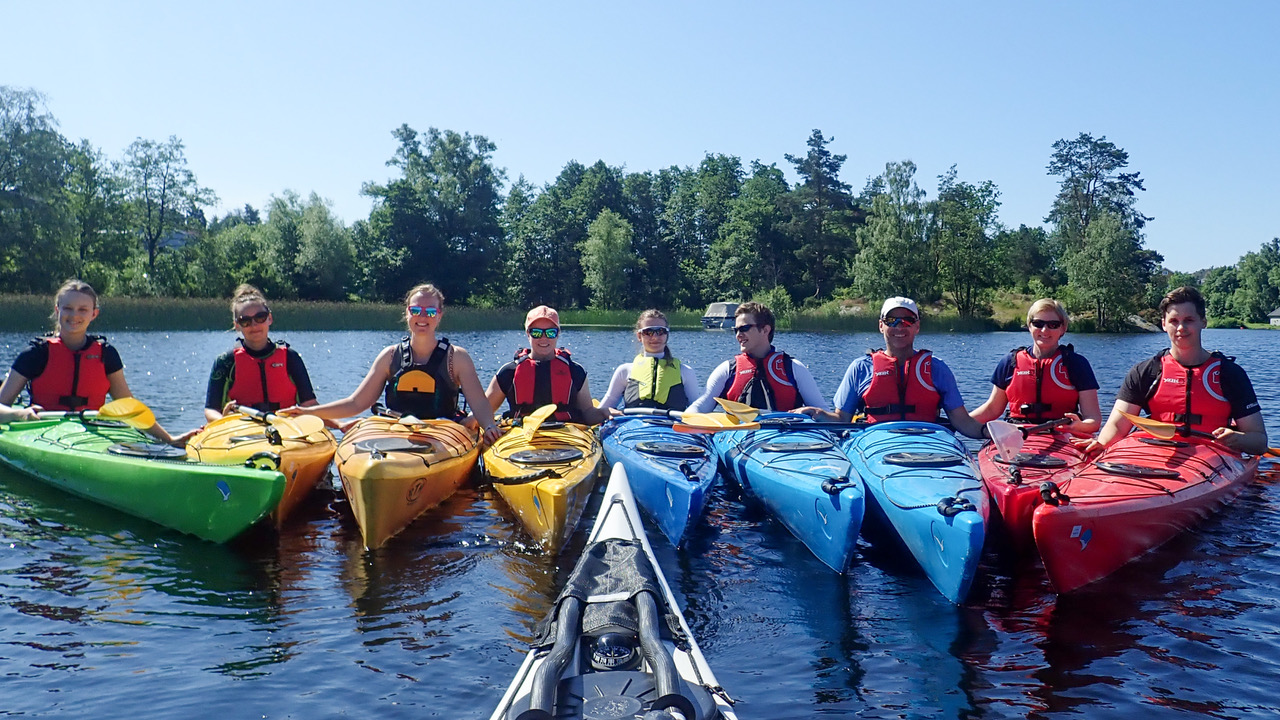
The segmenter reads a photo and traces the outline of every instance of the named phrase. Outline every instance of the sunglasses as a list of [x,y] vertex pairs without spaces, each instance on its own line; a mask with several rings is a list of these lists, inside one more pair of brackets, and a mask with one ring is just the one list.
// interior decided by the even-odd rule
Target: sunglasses
[[647,337],[655,337],[669,335],[669,328],[656,326],[654,327],[646,327],[639,330],[640,334]]
[[545,337],[549,339],[557,339],[559,332],[559,328],[528,328],[527,333],[531,338],[538,339]]
[[253,324],[265,324],[271,315],[269,309],[264,310],[251,316],[240,316],[236,318],[237,325],[243,328],[246,328]]
[[429,318],[435,318],[439,313],[439,309],[435,307],[412,306],[408,306],[408,311],[410,315],[416,317],[424,314]]
[[1056,320],[1051,320],[1049,321],[1037,319],[1030,320],[1031,325],[1038,329],[1042,329],[1046,328],[1052,330],[1056,330],[1062,327],[1062,321]]
[[909,327],[914,325],[918,322],[917,318],[907,317],[885,317],[880,320],[888,327],[895,328],[901,326],[905,326]]
[[734,334],[745,334],[753,328],[759,327],[759,324],[744,324],[733,327]]

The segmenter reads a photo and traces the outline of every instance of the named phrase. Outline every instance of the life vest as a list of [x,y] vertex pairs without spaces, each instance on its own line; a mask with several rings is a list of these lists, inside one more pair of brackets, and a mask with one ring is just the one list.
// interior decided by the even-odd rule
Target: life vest
[[1026,347],[1016,349],[1013,377],[1006,390],[1009,417],[1014,420],[1040,422],[1062,418],[1066,413],[1075,412],[1078,406],[1079,393],[1070,380],[1065,360],[1073,350],[1072,345],[1062,346],[1049,358],[1035,358]]
[[233,351],[233,382],[226,392],[226,399],[265,412],[272,412],[297,403],[297,388],[288,374],[287,361],[288,344],[278,341],[270,354],[260,358],[252,356],[242,343]]
[[793,358],[787,354],[772,348],[764,359],[756,359],[744,353],[735,356],[734,374],[719,396],[731,400],[744,403],[760,409],[780,411],[790,411],[800,406],[800,398],[793,372]]
[[1206,362],[1192,368],[1181,365],[1166,350],[1161,358],[1161,377],[1148,395],[1148,412],[1153,419],[1183,425],[1182,432],[1187,435],[1191,431],[1210,432],[1220,427],[1228,427],[1232,419],[1232,408],[1223,391],[1221,380],[1224,363],[1235,362],[1233,358],[1214,352]]
[[529,348],[520,348],[513,357],[516,363],[512,386],[511,405],[513,417],[522,417],[531,413],[539,408],[536,399],[537,377],[540,366],[548,366],[550,381],[550,401],[558,406],[553,418],[560,421],[569,421],[574,418],[571,410],[572,390],[572,375],[569,351],[557,348],[554,356],[550,361],[541,362],[533,359]]
[[438,337],[436,347],[425,363],[413,364],[410,338],[404,337],[393,357],[393,373],[385,388],[384,401],[387,408],[400,413],[414,416],[420,419],[455,418],[461,415],[458,405],[459,389],[450,374],[448,366],[448,358],[451,347],[447,338]]
[[88,335],[84,346],[79,351],[70,351],[60,337],[32,339],[31,345],[45,344],[48,349],[48,358],[44,371],[38,376],[29,380],[29,392],[32,404],[40,406],[46,410],[63,411],[96,410],[104,404],[110,387],[103,358],[105,342],[104,337]]
[[896,420],[931,422],[936,421],[941,398],[932,381],[932,352],[923,349],[917,351],[912,357],[901,363],[883,350],[877,350],[870,353],[873,365],[872,381],[862,396],[862,409],[870,423]]
[[624,392],[624,408],[649,407],[683,410],[689,403],[682,383],[681,364],[679,360],[671,355],[669,348],[664,348],[663,358],[655,358],[647,356],[642,352],[633,359],[629,376]]

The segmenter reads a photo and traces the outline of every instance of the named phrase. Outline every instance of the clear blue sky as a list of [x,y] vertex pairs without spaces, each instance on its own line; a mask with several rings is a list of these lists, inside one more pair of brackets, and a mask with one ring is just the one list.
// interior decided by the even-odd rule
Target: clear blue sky
[[803,154],[811,129],[820,128],[846,160],[841,178],[857,191],[888,162],[910,159],[919,166],[917,181],[932,197],[938,176],[955,163],[962,181],[994,181],[1002,192],[1001,222],[1009,226],[1042,224],[1058,185],[1045,171],[1054,141],[1087,132],[1125,148],[1147,185],[1137,207],[1148,216],[1147,241],[1177,271],[1231,263],[1280,233],[1280,2],[819,2],[473,3],[77,2],[1,2],[0,84],[39,89],[70,140],[85,138],[115,159],[133,139],[180,137],[197,180],[220,195],[219,215],[248,203],[261,208],[286,189],[327,198],[347,224],[369,214],[361,183],[389,179],[393,129],[403,123],[485,135],[497,145],[494,161],[513,181],[522,174],[538,186],[551,181],[569,160],[623,166],[631,172],[698,164],[707,152],[778,164],[795,180],[784,154]]

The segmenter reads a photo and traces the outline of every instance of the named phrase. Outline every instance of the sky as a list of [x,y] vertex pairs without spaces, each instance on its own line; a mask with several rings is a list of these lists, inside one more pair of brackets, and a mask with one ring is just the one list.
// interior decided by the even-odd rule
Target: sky
[[261,210],[287,190],[324,197],[346,224],[367,217],[372,204],[360,187],[393,178],[394,129],[405,123],[422,133],[431,127],[488,137],[509,184],[522,175],[537,187],[552,182],[568,161],[603,162],[634,172],[697,166],[709,152],[775,164],[797,180],[786,154],[803,155],[812,130],[822,130],[832,152],[847,156],[840,178],[857,192],[889,162],[914,161],[917,184],[933,198],[939,176],[954,164],[963,182],[993,181],[1001,192],[1000,222],[1009,227],[1043,225],[1059,183],[1045,172],[1055,141],[1089,133],[1122,147],[1146,185],[1136,208],[1150,217],[1145,242],[1180,272],[1232,263],[1280,234],[1280,2],[643,2],[239,2],[85,2],[0,0],[0,85],[38,90],[69,140],[86,139],[115,160],[133,140],[179,138],[198,181],[218,194],[217,216],[249,204]]

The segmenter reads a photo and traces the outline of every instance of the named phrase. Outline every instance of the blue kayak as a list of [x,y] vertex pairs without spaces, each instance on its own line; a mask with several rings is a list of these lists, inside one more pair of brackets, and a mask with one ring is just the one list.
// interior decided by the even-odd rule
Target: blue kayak
[[717,475],[716,461],[705,436],[675,432],[672,420],[664,417],[627,415],[610,421],[602,426],[600,434],[604,453],[610,466],[620,463],[626,468],[633,493],[641,508],[648,513],[674,545],[679,545],[689,525],[701,517],[709,489]]
[[868,529],[899,537],[943,596],[954,603],[962,603],[969,591],[982,553],[989,504],[976,461],[954,433],[937,424],[912,422],[884,422],[848,434],[839,444],[866,486],[868,497]]
[[759,501],[821,560],[837,572],[844,572],[852,560],[864,514],[864,489],[845,456],[839,451],[830,432],[803,416],[784,414],[764,414],[758,418],[763,428],[756,430],[720,432],[712,436],[721,464],[750,497]]

